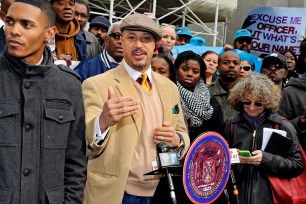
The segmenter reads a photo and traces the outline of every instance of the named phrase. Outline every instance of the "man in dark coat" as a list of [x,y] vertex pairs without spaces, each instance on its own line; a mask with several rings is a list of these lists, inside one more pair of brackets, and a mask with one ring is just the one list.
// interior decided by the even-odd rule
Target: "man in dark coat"
[[87,56],[89,57],[93,57],[101,53],[101,48],[98,40],[93,34],[86,30],[85,29],[86,25],[87,25],[90,14],[90,8],[88,2],[85,0],[76,0],[75,3],[75,14],[74,18],[79,22],[80,26],[80,33],[85,40],[87,44]]
[[114,22],[110,27],[108,31],[108,35],[106,38],[105,47],[102,52],[101,54],[96,55],[96,56],[82,61],[74,70],[79,74],[81,78],[81,82],[88,78],[96,75],[101,74],[113,68],[117,67],[120,62],[121,62],[123,58],[123,54],[121,41],[121,37],[122,35],[120,29],[120,22]]
[[299,141],[302,146],[304,151],[306,152],[306,71],[302,76],[301,78],[291,78],[286,85],[284,90],[283,91],[283,95],[280,103],[280,107],[279,111],[280,115],[284,116],[285,117],[293,124],[296,129],[298,133]]
[[230,92],[230,91],[238,81],[240,72],[240,59],[239,55],[234,52],[230,50],[225,52],[219,56],[218,65],[217,69],[220,73],[220,77],[212,84],[208,87],[211,95],[212,96],[217,99],[218,103],[221,105],[223,114],[224,120],[225,121],[230,118],[237,114],[237,111],[232,108],[227,99]]
[[45,44],[54,37],[55,30],[54,23],[55,16],[51,4],[44,0],[16,0],[7,12],[5,24],[6,46],[4,52],[0,57],[0,183],[0,203],[21,204],[37,204],[62,203],[81,204],[83,194],[86,166],[84,113],[81,88],[78,76],[67,67],[61,67],[53,64],[51,51]]

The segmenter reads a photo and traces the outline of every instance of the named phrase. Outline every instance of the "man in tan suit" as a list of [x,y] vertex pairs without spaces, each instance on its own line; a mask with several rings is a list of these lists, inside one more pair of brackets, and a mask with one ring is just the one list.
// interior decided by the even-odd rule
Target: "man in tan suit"
[[110,204],[136,204],[149,203],[157,186],[160,176],[144,176],[144,174],[153,170],[153,166],[156,166],[156,144],[163,140],[172,151],[177,151],[181,156],[185,154],[190,143],[182,113],[178,91],[176,85],[166,78],[152,71],[150,65],[156,42],[162,38],[159,26],[152,20],[143,14],[132,14],[122,21],[121,26],[124,60],[118,67],[103,74],[92,77],[84,81],[83,86],[87,129],[86,134],[89,160],[84,202],[88,204],[97,204],[101,203]]

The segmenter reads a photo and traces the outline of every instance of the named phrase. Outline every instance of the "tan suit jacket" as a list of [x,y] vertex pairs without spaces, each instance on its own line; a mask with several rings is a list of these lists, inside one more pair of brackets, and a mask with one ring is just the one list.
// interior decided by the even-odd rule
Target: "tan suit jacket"
[[[140,108],[135,115],[124,118],[115,125],[112,126],[105,140],[101,146],[94,144],[93,140],[94,122],[96,116],[102,112],[103,105],[108,96],[108,87],[112,86],[115,90],[116,96],[130,96],[139,99],[131,78],[125,69],[122,63],[117,68],[110,70],[103,74],[87,79],[83,84],[83,90],[86,118],[86,125],[87,151],[89,158],[88,164],[87,179],[85,190],[84,204],[121,204],[133,156],[141,131],[143,114]],[[185,154],[190,144],[189,138],[187,132],[182,113],[179,95],[176,85],[164,77],[158,74],[153,72],[152,76],[161,100],[163,108],[163,121],[169,121],[184,138],[185,145],[184,154]],[[173,109],[177,104],[179,108],[179,114],[173,114]]]

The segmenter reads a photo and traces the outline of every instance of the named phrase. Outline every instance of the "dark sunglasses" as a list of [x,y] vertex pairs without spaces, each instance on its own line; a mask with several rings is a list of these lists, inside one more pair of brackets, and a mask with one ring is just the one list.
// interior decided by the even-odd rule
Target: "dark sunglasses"
[[120,33],[112,33],[108,35],[108,36],[112,37],[117,40],[119,40],[122,36],[122,34]]
[[243,44],[244,42],[248,45],[250,45],[252,41],[252,39],[238,39],[237,42],[238,40],[239,44]]
[[244,66],[242,67],[239,68],[242,69],[245,71],[249,71],[251,68],[251,66]]
[[265,64],[261,67],[268,69],[270,69],[274,66],[276,69],[280,69],[285,68],[285,66],[281,64]]
[[[250,101],[242,101],[243,106],[244,105],[249,106],[253,103]],[[254,102],[254,105],[258,107],[261,107],[263,104],[259,102]]]

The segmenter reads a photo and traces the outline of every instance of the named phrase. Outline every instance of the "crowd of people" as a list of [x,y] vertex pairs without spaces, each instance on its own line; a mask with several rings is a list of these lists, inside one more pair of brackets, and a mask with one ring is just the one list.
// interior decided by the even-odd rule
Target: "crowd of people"
[[[21,204],[72,203],[150,204],[161,175],[143,175],[158,168],[156,144],[165,142],[170,152],[176,152],[182,164],[191,143],[202,133],[209,131],[217,132],[227,140],[229,147],[250,151],[251,155],[247,156],[238,155],[241,163],[233,167],[241,203],[258,204],[273,204],[273,198],[267,174],[288,178],[296,177],[302,173],[304,166],[302,159],[306,146],[306,40],[301,41],[300,56],[287,49],[279,53],[267,53],[262,62],[261,73],[254,73],[255,64],[250,56],[252,35],[247,29],[237,30],[232,45],[226,44],[222,52],[207,51],[200,55],[190,50],[179,53],[174,59],[172,52],[173,47],[188,44],[206,46],[206,40],[194,35],[187,26],[180,27],[158,22],[143,14],[132,14],[117,22],[110,22],[105,16],[97,16],[89,22],[90,10],[87,0],[2,0],[0,15],[5,24],[0,30],[0,145],[0,203]],[[290,141],[288,151],[279,153],[262,149],[264,128],[283,130]],[[215,203],[233,202],[227,196],[221,195],[224,200],[218,199]],[[80,62],[74,69],[69,68],[75,61]],[[285,145],[274,141],[275,146]],[[65,65],[55,62],[64,61]]]

